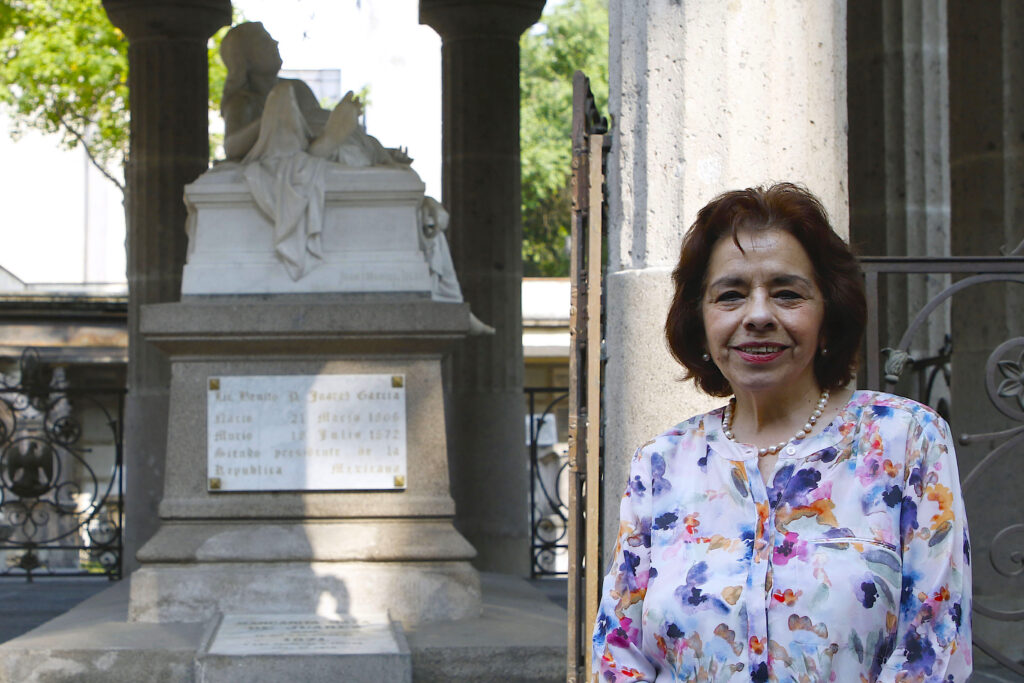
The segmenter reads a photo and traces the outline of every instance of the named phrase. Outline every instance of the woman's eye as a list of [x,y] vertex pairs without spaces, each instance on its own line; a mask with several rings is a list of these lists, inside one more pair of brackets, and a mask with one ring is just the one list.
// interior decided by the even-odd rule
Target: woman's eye
[[789,290],[785,290],[778,292],[774,295],[778,298],[789,300],[799,299],[802,298],[800,294],[796,292]]
[[741,292],[735,291],[728,291],[721,293],[717,296],[716,301],[721,302],[734,301],[744,298]]

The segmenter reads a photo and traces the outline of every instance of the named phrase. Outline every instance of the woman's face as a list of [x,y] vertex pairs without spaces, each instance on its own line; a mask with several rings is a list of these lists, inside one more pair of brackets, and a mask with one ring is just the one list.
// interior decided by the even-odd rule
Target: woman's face
[[786,231],[771,229],[763,231],[740,231],[739,236],[742,252],[727,234],[712,249],[702,307],[708,352],[737,395],[800,396],[818,389],[813,370],[813,362],[821,344],[821,332],[825,310],[823,297],[815,281],[814,269],[807,254],[797,239]]

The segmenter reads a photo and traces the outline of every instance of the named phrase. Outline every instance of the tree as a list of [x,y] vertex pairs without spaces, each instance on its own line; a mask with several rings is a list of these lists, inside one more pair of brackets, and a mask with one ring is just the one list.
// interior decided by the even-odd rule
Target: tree
[[[128,76],[127,39],[108,19],[99,0],[0,0],[0,102],[12,121],[11,135],[16,138],[30,128],[59,136],[62,146],[69,149],[82,145],[94,165],[123,191],[123,169],[129,146]],[[225,27],[210,42],[210,107],[217,110],[226,71],[217,52]]]
[[572,75],[578,69],[583,70],[591,81],[591,86],[600,109],[606,110],[608,83],[608,17],[607,0],[566,0],[557,4],[550,2],[539,24],[521,38],[521,135],[523,250],[524,274],[528,276],[567,276],[569,269],[568,238],[570,234],[571,202],[570,189],[571,159]]

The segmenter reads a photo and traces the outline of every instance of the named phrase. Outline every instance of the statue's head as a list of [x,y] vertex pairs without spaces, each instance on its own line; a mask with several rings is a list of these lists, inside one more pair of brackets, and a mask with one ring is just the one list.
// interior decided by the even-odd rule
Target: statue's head
[[243,74],[250,71],[272,74],[276,74],[282,63],[277,43],[266,30],[261,22],[245,22],[234,27],[225,34],[220,47],[221,56],[230,74]]

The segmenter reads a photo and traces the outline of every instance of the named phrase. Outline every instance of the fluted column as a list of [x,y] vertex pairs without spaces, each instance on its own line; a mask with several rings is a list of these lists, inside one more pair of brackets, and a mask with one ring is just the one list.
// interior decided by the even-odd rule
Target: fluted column
[[157,506],[162,494],[168,411],[169,367],[164,355],[143,340],[139,333],[139,310],[143,304],[178,300],[187,243],[184,227],[186,213],[182,198],[183,187],[208,167],[208,79],[207,40],[219,27],[231,22],[231,0],[103,0],[103,5],[112,23],[124,32],[129,41],[129,91],[131,114],[131,142],[126,174],[128,313],[129,340],[128,393],[125,419],[126,569],[135,568],[134,552],[154,533],[158,525]]
[[496,335],[470,337],[454,357],[451,455],[452,491],[457,507],[456,524],[479,551],[478,568],[520,574],[528,572],[528,472],[525,458],[521,300],[522,264],[521,260],[519,110],[519,35],[539,18],[545,0],[420,0],[420,21],[434,28],[442,37],[443,167],[443,200],[451,214],[450,235],[452,255],[465,297],[476,316],[497,329]]
[[[957,256],[993,256],[1013,249],[1024,240],[1024,49],[1020,37],[1024,28],[1024,9],[1016,2],[971,3],[965,0],[948,0],[949,54],[950,150],[952,253]],[[952,368],[952,425],[954,432],[986,433],[1018,425],[995,410],[985,391],[985,366],[995,348],[1009,339],[1024,335],[1024,288],[1019,285],[987,284],[963,291],[952,299],[951,318],[954,349]],[[1024,577],[1009,577],[996,571],[993,564],[1020,547],[996,540],[998,532],[1020,522],[1020,493],[1024,486],[1024,475],[1018,462],[1005,458],[984,469],[964,495],[971,532],[975,603],[1002,610],[1021,595]],[[973,622],[974,635],[989,641],[1014,661],[1023,654],[1024,623],[997,621],[975,612]],[[956,448],[962,478],[996,445],[997,440],[979,440]],[[1004,376],[993,368],[998,382]]]
[[[847,19],[848,35],[849,136],[850,238],[862,254],[897,256],[944,256],[950,254],[949,155],[949,120],[947,12],[945,0],[864,0],[849,4]],[[883,346],[895,344],[917,311],[950,282],[948,277],[936,276],[926,278],[888,278],[880,306]],[[915,357],[929,356],[940,349],[949,330],[948,312],[940,309],[930,316],[911,350]]]

